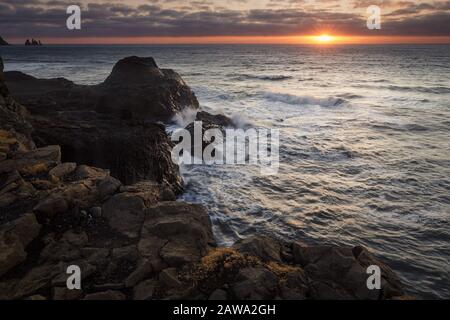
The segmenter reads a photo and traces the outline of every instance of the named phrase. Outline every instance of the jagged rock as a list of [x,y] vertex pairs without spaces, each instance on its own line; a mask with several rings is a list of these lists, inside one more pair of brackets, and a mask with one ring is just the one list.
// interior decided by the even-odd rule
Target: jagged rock
[[209,246],[215,243],[212,236],[211,223],[208,214],[201,206],[178,202],[164,202],[145,210],[145,221],[142,228],[141,237],[138,246],[141,256],[154,260],[161,259],[170,266],[178,266],[182,264],[197,261],[206,254]]
[[171,145],[163,126],[151,123],[159,120],[168,121],[178,112],[187,107],[198,108],[198,102],[189,88],[179,76],[172,71],[158,68],[151,58],[130,57],[119,61],[105,82],[96,86],[78,86],[64,79],[49,79],[41,80],[16,72],[6,72],[8,84],[14,96],[27,106],[33,115],[31,118],[35,129],[34,136],[39,145],[58,144],[62,146],[64,160],[110,169],[113,175],[128,184],[143,180],[152,180],[170,185],[175,193],[180,193],[182,184],[177,166],[172,163],[170,155]]
[[119,291],[108,290],[108,291],[93,293],[89,294],[85,296],[84,300],[125,300],[126,296],[122,293]]
[[199,111],[196,116],[196,121],[201,121],[205,124],[211,127],[214,126],[219,127],[217,128],[235,127],[234,123],[233,123],[232,119],[222,114],[211,114],[205,111]]
[[97,87],[105,92],[101,98],[98,107],[100,109],[104,109],[108,112],[117,112],[123,115],[123,110],[127,110],[129,116],[133,118],[168,121],[178,112],[187,107],[198,108],[199,104],[195,96],[179,75],[172,70],[158,68],[153,58],[142,58],[133,56],[125,58],[117,62],[108,78],[101,84]]

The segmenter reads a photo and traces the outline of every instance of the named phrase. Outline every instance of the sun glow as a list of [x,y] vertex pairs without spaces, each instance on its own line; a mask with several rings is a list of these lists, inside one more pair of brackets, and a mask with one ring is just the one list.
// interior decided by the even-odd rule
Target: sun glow
[[319,43],[329,43],[334,41],[335,39],[336,38],[327,34],[322,34],[322,35],[314,37],[314,40]]

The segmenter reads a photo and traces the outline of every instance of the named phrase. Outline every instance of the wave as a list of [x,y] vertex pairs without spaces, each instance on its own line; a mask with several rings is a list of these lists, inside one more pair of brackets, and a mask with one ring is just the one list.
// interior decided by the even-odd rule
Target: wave
[[292,79],[292,77],[291,76],[279,75],[257,75],[243,74],[242,74],[234,76],[239,80],[253,80],[272,81],[282,81],[290,79]]
[[306,96],[301,96],[289,94],[275,93],[269,92],[265,92],[261,95],[266,99],[270,101],[277,102],[281,102],[286,104],[295,105],[318,105],[324,107],[333,107],[342,105],[348,103],[348,101],[344,99],[335,97],[321,98],[310,96],[304,95]]
[[450,93],[450,88],[448,87],[439,86],[433,87],[425,87],[419,86],[415,87],[403,86],[389,85],[391,86],[386,87],[391,90],[400,91],[416,92],[427,93],[439,94]]
[[353,87],[361,88],[376,89],[382,89],[395,91],[406,92],[417,92],[421,93],[442,94],[446,94],[450,93],[450,89],[449,87],[441,86],[427,87],[421,86],[409,86],[389,85],[385,86],[371,85],[370,84],[366,85],[361,85],[362,84]]
[[185,109],[184,109],[180,112],[176,113],[172,119],[171,118],[171,122],[183,128],[195,121],[198,110],[191,108],[187,108]]

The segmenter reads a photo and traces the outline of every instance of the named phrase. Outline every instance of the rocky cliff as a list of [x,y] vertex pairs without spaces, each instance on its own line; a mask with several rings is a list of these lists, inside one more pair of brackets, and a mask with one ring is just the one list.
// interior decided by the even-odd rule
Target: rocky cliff
[[[39,87],[13,88],[22,102],[30,101],[34,114],[30,117],[24,108],[11,97],[0,70],[0,253],[0,299],[54,299],[58,300],[79,299],[91,300],[156,299],[379,299],[405,298],[401,283],[391,270],[362,247],[308,246],[298,242],[282,242],[261,236],[240,241],[231,248],[219,248],[215,245],[210,219],[205,209],[199,205],[175,201],[174,182],[167,177],[174,177],[175,167],[168,167],[165,157],[171,147],[164,136],[164,128],[160,125],[128,122],[125,126],[116,116],[101,118],[96,104],[88,106],[88,101],[101,101],[91,98],[93,88],[81,87],[64,80],[48,80],[66,88],[60,91],[47,91],[46,80],[28,79]],[[146,158],[153,178],[125,185],[107,170],[73,162],[63,162],[65,152],[109,152],[110,165],[116,162],[119,169],[127,166],[121,162],[130,160],[125,146],[133,148],[135,144],[157,156]],[[368,290],[366,268],[370,265],[379,265],[382,271],[382,290]],[[151,60],[147,59],[143,62],[148,72],[163,80],[168,73],[176,84],[174,88],[189,92],[178,76],[171,72],[157,71]],[[82,290],[67,290],[67,266],[80,266],[82,281]],[[114,74],[98,88],[102,90],[121,85]],[[133,83],[127,83],[121,94],[138,90]],[[68,101],[78,101],[86,108],[80,111]],[[117,72],[123,76],[129,71],[139,72],[134,66]],[[141,99],[130,100],[130,108],[139,107]],[[143,78],[138,81],[145,87],[154,83]],[[157,135],[149,140],[134,140],[146,135]],[[182,105],[168,99],[169,108]],[[43,144],[61,141],[67,146]],[[84,149],[90,140],[94,144],[90,149]],[[143,113],[147,107],[142,106],[135,109]],[[40,89],[49,94],[36,96]],[[39,98],[48,103],[38,106]],[[154,99],[162,102],[163,95],[159,95]],[[120,138],[118,133],[127,134],[126,138]],[[37,148],[32,138],[39,140]],[[90,115],[96,121],[86,120]]]

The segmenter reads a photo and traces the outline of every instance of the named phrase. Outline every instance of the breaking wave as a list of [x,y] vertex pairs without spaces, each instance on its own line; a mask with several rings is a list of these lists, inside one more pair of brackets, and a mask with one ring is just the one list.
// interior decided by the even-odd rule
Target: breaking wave
[[348,103],[348,101],[344,99],[335,97],[321,98],[306,95],[302,96],[287,94],[266,92],[262,93],[263,97],[267,100],[274,102],[279,102],[291,105],[300,105],[298,106],[307,105],[318,105],[324,107],[333,107],[342,105]]

